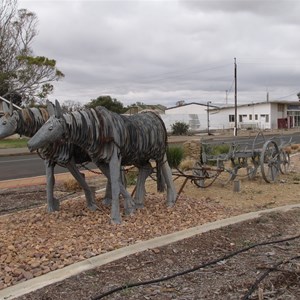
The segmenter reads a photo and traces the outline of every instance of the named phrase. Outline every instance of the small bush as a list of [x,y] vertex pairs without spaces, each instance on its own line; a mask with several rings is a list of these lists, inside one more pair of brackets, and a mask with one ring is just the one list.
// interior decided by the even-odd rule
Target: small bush
[[66,191],[72,192],[75,191],[80,191],[82,189],[78,182],[76,180],[72,178],[73,179],[70,179],[64,182],[63,185]]
[[187,123],[177,121],[176,123],[175,121],[175,123],[171,125],[172,130],[172,134],[177,135],[187,135],[188,133],[189,128],[189,124],[185,124]]
[[220,144],[218,145],[203,145],[202,147],[202,151],[206,153],[207,155],[211,155],[216,156],[222,154],[226,154],[230,152],[230,145],[226,144]]
[[208,164],[212,166],[216,166],[217,162],[217,158],[225,157],[231,150],[231,146],[227,144],[216,144],[218,145],[204,144],[206,145],[202,145],[202,159],[205,155],[207,161],[203,161],[203,159],[200,161]]
[[167,156],[168,162],[171,168],[178,168],[178,167],[182,160],[184,155],[184,152],[182,147],[176,147],[172,146],[174,147],[168,147],[167,150]]
[[125,177],[126,183],[127,186],[136,185],[137,181],[137,179],[138,171],[135,169],[131,170],[130,170],[126,173]]

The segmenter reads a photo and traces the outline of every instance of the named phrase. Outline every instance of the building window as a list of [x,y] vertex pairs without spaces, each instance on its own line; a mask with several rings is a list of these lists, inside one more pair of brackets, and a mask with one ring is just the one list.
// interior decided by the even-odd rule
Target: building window
[[258,116],[259,115],[255,114],[255,120],[258,120]]
[[262,120],[263,118],[265,122],[268,123],[269,123],[269,115],[267,114],[261,114],[260,116]]
[[284,104],[278,104],[278,112],[284,112]]
[[239,115],[239,122],[243,122],[243,115]]
[[236,116],[232,115],[229,115],[229,122],[234,122],[235,120],[234,121],[235,118],[234,117]]
[[249,114],[249,119],[251,122],[252,118],[252,114]]

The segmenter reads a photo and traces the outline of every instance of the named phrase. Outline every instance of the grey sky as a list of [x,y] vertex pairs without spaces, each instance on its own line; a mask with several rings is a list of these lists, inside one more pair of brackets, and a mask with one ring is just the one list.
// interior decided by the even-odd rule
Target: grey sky
[[127,105],[140,101],[149,104],[162,104],[168,107],[173,106],[180,100],[201,102],[226,103],[226,89],[229,103],[234,103],[234,57],[237,57],[238,83],[238,102],[264,101],[268,90],[271,100],[297,100],[296,94],[300,91],[300,39],[298,35],[300,31],[300,24],[298,14],[300,10],[300,1],[280,0],[193,1],[179,0],[160,1],[128,0],[93,1],[89,0],[73,1],[19,0],[19,8],[26,8],[36,13],[39,20],[39,33],[34,42],[33,47],[36,55],[43,55],[56,60],[58,68],[66,75],[63,80],[55,84],[55,90],[50,99],[79,101],[84,103],[101,95],[110,95]]

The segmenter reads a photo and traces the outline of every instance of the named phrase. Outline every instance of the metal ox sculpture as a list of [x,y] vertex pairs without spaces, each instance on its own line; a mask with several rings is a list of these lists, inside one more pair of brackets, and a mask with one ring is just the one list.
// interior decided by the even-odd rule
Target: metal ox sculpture
[[[74,144],[57,142],[49,144],[49,143],[39,150],[41,157],[45,160],[47,184],[47,197],[48,211],[51,212],[59,210],[59,201],[54,196],[54,183],[55,185],[54,168],[56,164],[58,164],[68,169],[84,190],[88,208],[93,211],[97,209],[97,207],[94,201],[94,195],[76,166],[77,163],[82,163],[91,161],[91,160],[87,153]],[[16,133],[29,137],[32,137],[42,126],[49,119],[49,112],[44,108],[28,108],[17,111],[14,112],[12,102],[8,108],[8,105],[3,101],[3,110],[5,114],[0,119],[0,139],[7,137]]]
[[111,186],[112,201],[111,214],[111,221],[116,224],[121,222],[119,202],[120,189],[122,185],[120,177],[120,173],[121,165],[134,165],[138,167],[143,176],[139,176],[137,186],[141,190],[137,191],[136,207],[143,206],[145,191],[144,183],[146,179],[152,171],[152,168],[149,161],[152,159],[156,161],[158,182],[158,187],[161,192],[167,184],[167,206],[173,206],[176,200],[176,193],[172,177],[171,169],[168,164],[166,155],[167,139],[166,129],[162,120],[159,116],[151,112],[147,112],[129,116],[120,115],[109,111],[105,108],[100,106],[93,109],[89,109],[78,111],[63,115],[58,101],[56,101],[55,108],[55,113],[29,141],[28,146],[31,151],[35,150],[48,144],[63,140],[77,145],[86,150],[94,163],[99,167],[106,165],[109,171]]
[[[49,144],[39,150],[40,156],[45,160],[47,184],[47,197],[48,211],[51,212],[59,210],[59,201],[54,196],[54,187],[55,183],[54,170],[56,164],[61,166],[67,168],[83,189],[87,200],[87,206],[90,210],[94,211],[98,208],[94,201],[94,194],[77,168],[75,164],[80,164],[92,161],[87,153],[87,152],[74,144],[57,142]],[[38,130],[49,118],[49,112],[43,108],[28,108],[17,111],[13,111],[13,106],[11,102],[9,108],[5,102],[3,102],[3,106],[4,116],[0,118],[0,139],[4,138],[17,133],[31,138]],[[128,214],[133,213],[135,205],[133,199],[123,186],[121,188],[121,192],[125,200],[125,213]],[[110,182],[108,179],[105,196],[103,202],[107,205],[111,205],[111,189]],[[54,106],[51,102],[47,101],[47,106],[50,112],[54,113]],[[108,170],[105,165],[101,166],[101,170],[109,179]]]

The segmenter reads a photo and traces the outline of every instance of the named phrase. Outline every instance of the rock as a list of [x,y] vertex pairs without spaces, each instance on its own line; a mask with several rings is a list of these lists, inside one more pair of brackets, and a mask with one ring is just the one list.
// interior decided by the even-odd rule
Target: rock
[[160,249],[156,248],[152,249],[152,251],[156,254],[160,253]]
[[32,273],[28,271],[24,271],[23,274],[24,278],[27,280],[32,279],[34,277]]
[[5,284],[9,284],[13,279],[13,277],[9,275],[6,275],[4,278],[4,282]]
[[16,252],[16,249],[14,245],[10,245],[6,248],[10,251],[12,251]]

